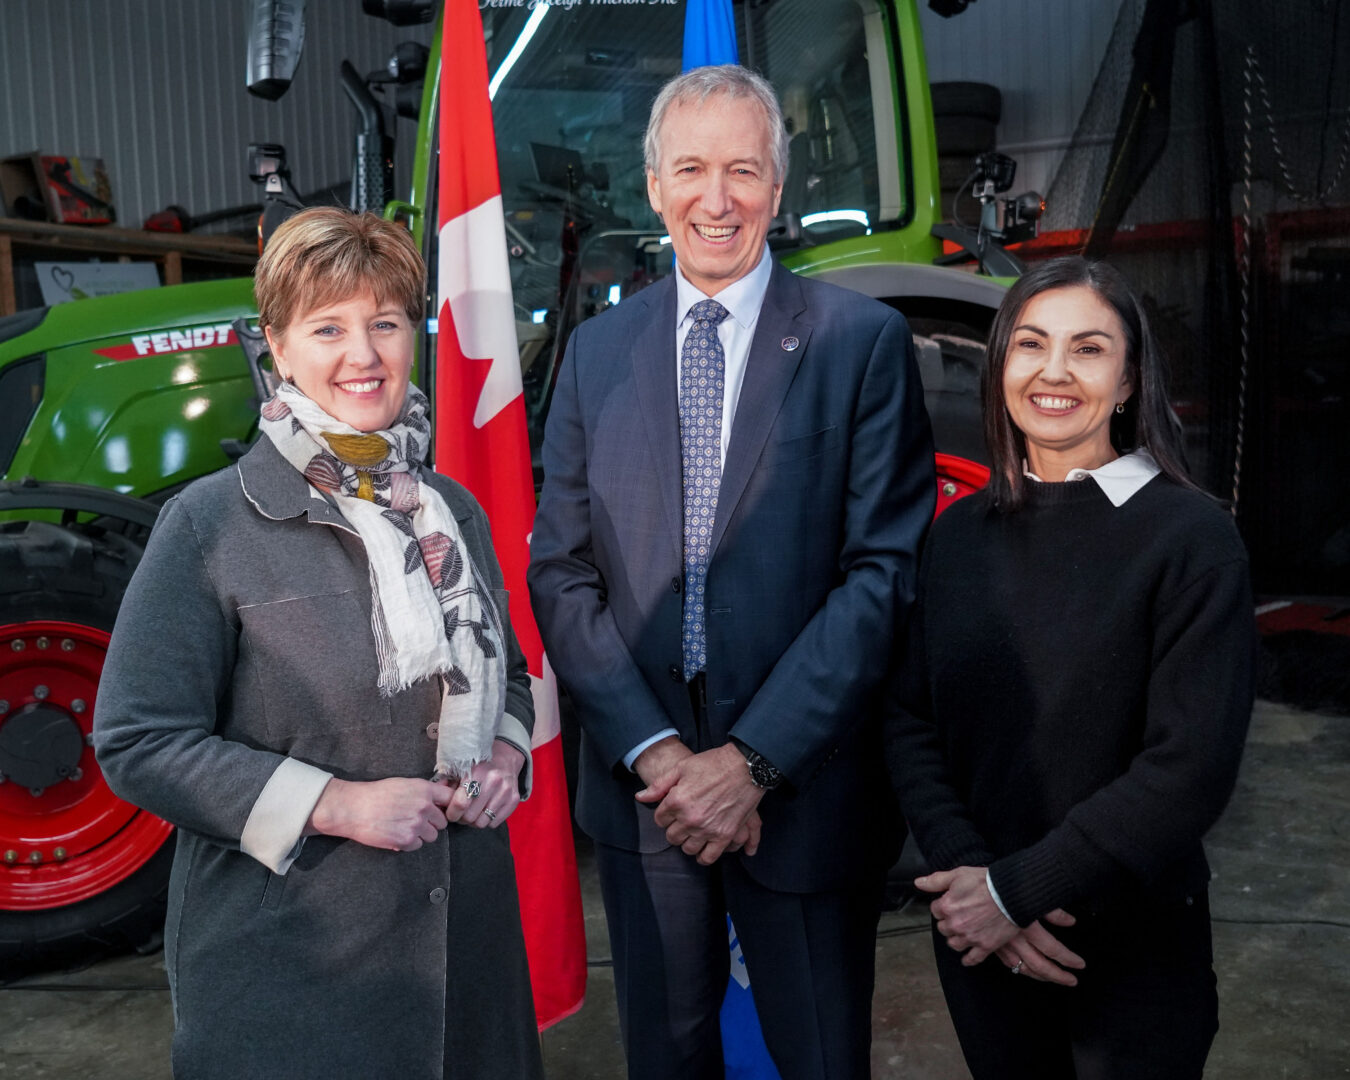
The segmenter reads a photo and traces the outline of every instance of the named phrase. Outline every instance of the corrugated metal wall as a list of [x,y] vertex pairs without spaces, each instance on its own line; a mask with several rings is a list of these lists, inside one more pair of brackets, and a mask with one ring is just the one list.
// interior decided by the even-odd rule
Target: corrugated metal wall
[[931,82],[967,80],[995,84],[1003,93],[1003,109],[997,148],[1019,161],[1015,191],[1033,189],[1045,194],[1088,97],[1111,34],[1121,0],[978,0],[957,16],[946,20],[930,10],[925,0],[918,0]]
[[[5,4],[0,27],[0,157],[35,150],[102,157],[108,167],[119,223],[135,229],[152,212],[174,203],[194,214],[256,201],[260,195],[245,175],[245,149],[252,140],[285,144],[297,188],[305,193],[349,178],[356,116],[337,82],[340,60],[348,58],[364,73],[381,67],[399,40],[430,41],[430,26],[399,28],[362,14],[360,0],[309,0],[306,13],[306,40],[296,79],[287,95],[274,104],[252,97],[244,88],[248,2],[244,0],[27,0]],[[411,159],[413,121],[400,120],[398,190],[406,190]]]
[[[308,0],[306,46],[295,83],[281,102],[269,103],[249,96],[243,86],[248,0],[29,0],[5,4],[0,30],[0,156],[33,150],[101,156],[108,165],[120,222],[135,228],[151,212],[176,203],[194,214],[257,200],[257,193],[244,174],[244,149],[250,140],[285,143],[299,190],[310,191],[348,178],[355,114],[340,91],[336,70],[345,56],[364,72],[380,66],[399,40],[429,40],[429,26],[400,29],[362,14],[359,0]],[[1116,17],[1119,0],[979,0],[954,19],[943,19],[918,0],[932,80],[976,80],[1000,86],[1004,102],[998,145],[1019,160],[1018,190],[1046,190],[1086,100]],[[406,190],[411,158],[411,121],[399,121],[398,191]]]

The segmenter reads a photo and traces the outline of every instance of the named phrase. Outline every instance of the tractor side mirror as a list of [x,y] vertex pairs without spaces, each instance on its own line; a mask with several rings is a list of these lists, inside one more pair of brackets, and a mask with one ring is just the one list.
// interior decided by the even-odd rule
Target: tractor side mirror
[[396,115],[416,120],[420,114],[423,89],[422,85],[429,62],[429,50],[418,42],[407,41],[399,44],[382,69],[367,76],[366,83],[373,87],[382,84],[393,84],[392,97]]
[[398,84],[408,84],[422,80],[427,70],[429,59],[429,49],[420,43],[412,41],[400,42],[384,66],[388,77]]

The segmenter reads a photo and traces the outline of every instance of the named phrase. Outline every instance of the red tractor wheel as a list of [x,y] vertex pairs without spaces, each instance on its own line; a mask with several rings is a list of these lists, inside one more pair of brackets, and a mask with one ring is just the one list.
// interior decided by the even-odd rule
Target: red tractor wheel
[[91,527],[79,528],[29,521],[0,525],[0,730],[0,965],[9,974],[55,966],[110,951],[159,943],[173,827],[116,797],[109,789],[94,758],[91,731],[97,705],[97,687],[115,614],[142,549],[126,538]]

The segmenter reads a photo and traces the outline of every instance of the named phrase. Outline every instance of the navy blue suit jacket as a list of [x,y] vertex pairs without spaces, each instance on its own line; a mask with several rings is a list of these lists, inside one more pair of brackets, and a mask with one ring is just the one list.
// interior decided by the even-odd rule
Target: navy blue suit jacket
[[837,886],[894,857],[899,824],[882,761],[874,701],[914,591],[917,551],[935,504],[933,448],[909,331],[902,315],[861,294],[796,276],[776,264],[761,308],[723,470],[706,589],[708,736],[699,740],[681,666],[682,491],[675,346],[676,283],[669,277],[578,327],[566,348],[542,448],[545,480],[534,525],[529,581],[534,612],[553,666],[575,705],[583,731],[576,817],[594,839],[630,850],[660,850],[665,835],[633,795],[643,784],[622,765],[627,751],[669,726],[696,752],[724,743],[733,734],[782,769],[789,783],[762,799],[763,842],[744,867],[767,888],[804,892]]

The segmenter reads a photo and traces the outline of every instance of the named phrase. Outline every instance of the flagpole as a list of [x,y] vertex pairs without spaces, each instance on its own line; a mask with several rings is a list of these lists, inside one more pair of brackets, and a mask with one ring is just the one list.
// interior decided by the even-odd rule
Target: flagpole
[[[487,513],[509,600],[511,622],[529,669],[536,710],[532,752],[533,790],[511,818],[509,829],[537,1019],[541,1030],[576,1011],[583,1004],[586,974],[584,925],[561,748],[556,690],[529,603],[525,577],[535,499],[514,316],[482,24],[476,0],[447,0],[443,15],[439,110],[438,242],[437,247],[438,329],[434,397],[436,409],[435,468],[466,486]],[[536,29],[547,7],[540,7],[530,17]]]

